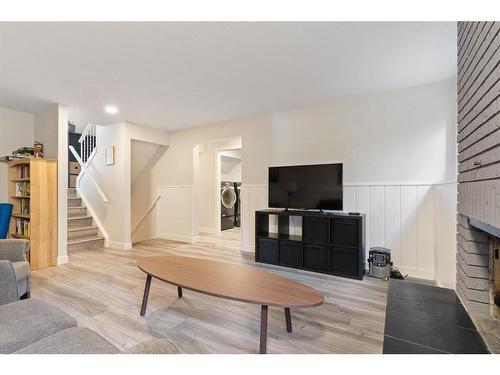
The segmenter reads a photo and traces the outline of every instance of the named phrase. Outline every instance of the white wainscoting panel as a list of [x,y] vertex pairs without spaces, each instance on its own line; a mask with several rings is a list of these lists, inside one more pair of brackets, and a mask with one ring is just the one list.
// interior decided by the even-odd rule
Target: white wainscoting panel
[[[417,270],[431,270],[434,274],[434,217],[432,193],[432,186],[426,185],[419,185],[416,192],[417,208],[417,250],[416,258],[417,262],[416,267]],[[433,274],[428,276],[433,280],[434,276]]]
[[267,185],[254,185],[242,184],[241,189],[241,232],[242,230],[241,236],[242,240],[241,247],[242,251],[254,251],[255,245],[255,211],[262,209],[267,208],[268,198],[268,190]]
[[[365,234],[366,232],[365,244],[366,256],[368,256],[368,249],[372,248],[371,237],[371,218],[370,214],[371,210],[371,199],[370,186],[351,186],[350,188],[353,188],[356,190],[356,207],[355,212],[357,212],[365,214]],[[345,189],[350,187],[346,186],[345,185]]]
[[177,241],[187,242],[191,243],[197,241],[197,236],[193,233],[194,225],[192,209],[193,199],[193,191],[192,186],[157,186],[157,194],[163,197],[159,200],[156,212],[157,233],[157,237]]
[[[357,211],[366,215],[366,250],[378,246],[389,248],[394,264],[405,274],[418,278],[433,279],[434,255],[433,256],[434,242],[433,211],[431,185],[344,185],[345,211]],[[356,206],[352,205],[354,195]]]
[[370,186],[370,216],[371,220],[370,229],[370,241],[372,247],[386,247],[385,224],[386,223],[385,216],[385,195],[384,186]]
[[457,220],[457,184],[454,182],[450,183],[440,184],[433,185],[434,226],[435,238],[434,250],[435,268],[435,279],[440,286],[455,289],[456,285],[456,251],[457,247],[456,242]]
[[[418,209],[417,202],[417,186],[414,185],[410,186],[401,186],[401,220],[400,224],[401,242],[401,258],[400,263],[396,264],[403,273],[409,272],[409,269],[413,270],[416,268],[417,260],[418,239],[417,236],[417,213]],[[428,216],[431,217],[432,213]]]
[[386,247],[391,249],[391,258],[395,265],[401,264],[401,186],[385,186],[385,229]]
[[357,200],[356,187],[352,186],[344,186],[343,195],[343,207],[344,211],[349,212],[355,212],[356,210],[357,204]]

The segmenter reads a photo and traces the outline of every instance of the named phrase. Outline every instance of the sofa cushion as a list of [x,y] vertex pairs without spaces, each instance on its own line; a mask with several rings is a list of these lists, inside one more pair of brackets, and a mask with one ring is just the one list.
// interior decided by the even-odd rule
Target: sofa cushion
[[12,353],[59,331],[76,326],[77,324],[74,318],[54,307],[40,300],[32,299],[28,299],[0,306],[0,353]]
[[25,261],[20,261],[18,262],[13,262],[12,265],[13,266],[16,277],[16,281],[20,281],[24,280],[29,276],[30,272],[30,266],[29,262]]
[[63,330],[42,339],[17,351],[16,354],[112,354],[119,353],[119,350],[98,334],[86,328],[78,327],[74,327]]

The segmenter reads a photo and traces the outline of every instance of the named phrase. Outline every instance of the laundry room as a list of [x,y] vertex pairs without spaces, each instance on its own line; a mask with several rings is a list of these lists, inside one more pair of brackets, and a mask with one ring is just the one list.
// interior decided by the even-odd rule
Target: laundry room
[[241,225],[240,212],[241,202],[240,198],[241,188],[241,149],[235,149],[231,150],[219,151],[220,163],[220,176],[221,186],[220,191],[221,213],[221,230],[239,230]]

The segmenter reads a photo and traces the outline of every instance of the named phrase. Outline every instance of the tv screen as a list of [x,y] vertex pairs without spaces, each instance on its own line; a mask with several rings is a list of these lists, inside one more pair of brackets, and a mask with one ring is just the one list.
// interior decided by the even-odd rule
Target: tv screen
[[276,208],[337,210],[343,210],[343,194],[342,171],[342,163],[335,164],[309,165],[299,166],[269,167],[269,207]]

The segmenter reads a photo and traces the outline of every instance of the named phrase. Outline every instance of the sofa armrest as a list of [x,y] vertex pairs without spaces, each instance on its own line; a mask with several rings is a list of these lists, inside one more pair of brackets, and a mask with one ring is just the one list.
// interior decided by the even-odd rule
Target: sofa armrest
[[15,275],[14,270],[10,261],[4,260],[0,260],[0,305],[2,305],[17,301],[19,300],[18,296],[18,292],[16,279]]
[[0,260],[8,260],[12,262],[23,261],[28,261],[29,242],[28,240],[20,239],[7,239],[5,240],[0,240]]
[[170,341],[166,339],[154,339],[136,345],[130,348],[123,353],[126,354],[177,354],[178,350],[175,344]]

